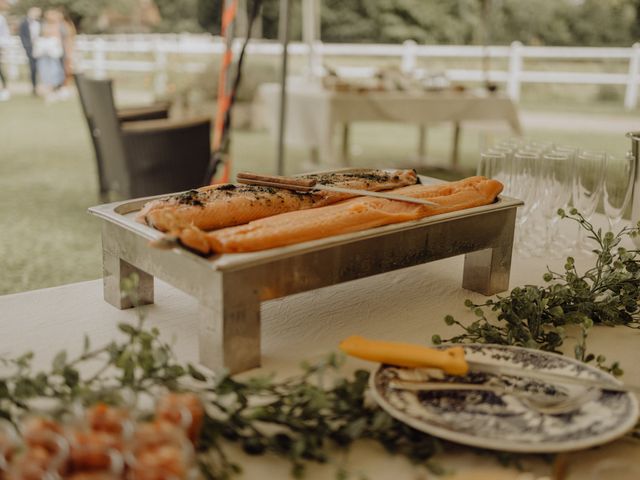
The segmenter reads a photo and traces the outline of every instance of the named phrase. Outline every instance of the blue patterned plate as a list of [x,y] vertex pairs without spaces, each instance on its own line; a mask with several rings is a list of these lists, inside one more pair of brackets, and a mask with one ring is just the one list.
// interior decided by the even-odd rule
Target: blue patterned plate
[[[631,393],[603,392],[571,413],[556,415],[542,414],[526,406],[514,396],[483,391],[441,391],[417,392],[392,388],[388,383],[393,380],[427,380],[428,376],[424,370],[381,365],[370,379],[371,391],[378,404],[392,416],[418,430],[461,444],[504,451],[537,453],[566,451],[582,449],[612,441],[632,429],[638,419],[638,401]],[[612,376],[594,367],[586,365],[574,359],[552,353],[517,347],[493,345],[463,345],[467,359],[500,365],[505,365],[614,382],[618,382]],[[582,393],[579,386],[557,388],[539,381],[518,377],[475,373],[462,377],[446,377],[445,381],[483,384],[489,381],[512,386],[521,390],[555,396],[578,395]]]

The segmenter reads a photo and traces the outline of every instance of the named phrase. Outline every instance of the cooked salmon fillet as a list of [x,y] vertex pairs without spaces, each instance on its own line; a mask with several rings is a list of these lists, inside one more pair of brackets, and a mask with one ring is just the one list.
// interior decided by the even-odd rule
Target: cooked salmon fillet
[[394,194],[428,199],[440,205],[430,206],[391,200],[367,197],[352,198],[333,205],[318,208],[313,211],[294,211],[254,221],[244,225],[222,229],[210,232],[203,232],[196,228],[187,228],[180,233],[181,244],[205,254],[248,252],[257,251],[366,229],[385,225],[419,219],[430,216],[460,210],[492,203],[504,187],[500,182],[482,177],[471,177],[462,181],[433,186],[415,185],[393,190]]
[[[165,232],[194,226],[202,230],[210,230],[244,224],[254,220],[287,212],[325,206],[353,197],[351,195],[327,191],[299,192],[269,187],[246,185],[225,184],[217,186],[209,186],[147,203],[137,216],[137,220]],[[349,188],[375,191],[386,190],[416,184],[418,180],[414,170],[401,170],[391,171],[367,169],[349,172],[305,175],[301,178],[312,178],[323,184]]]

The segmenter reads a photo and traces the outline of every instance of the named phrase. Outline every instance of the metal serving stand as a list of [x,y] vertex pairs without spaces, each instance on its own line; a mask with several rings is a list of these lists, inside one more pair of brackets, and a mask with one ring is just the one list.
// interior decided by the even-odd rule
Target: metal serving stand
[[[462,287],[489,296],[508,289],[516,211],[522,201],[500,196],[494,204],[407,222],[251,253],[227,254],[204,258],[181,248],[162,250],[149,246],[149,241],[161,239],[162,233],[135,221],[134,216],[146,202],[163,196],[98,205],[88,210],[102,219],[104,300],[120,309],[131,308],[131,303],[121,296],[121,281],[135,271],[140,277],[138,296],[141,304],[154,303],[153,277],[157,277],[198,299],[200,306],[199,335],[199,355],[201,363],[210,368],[227,367],[233,374],[260,366],[261,350],[260,302],[458,255],[465,254]],[[433,179],[422,177],[423,183],[433,183]]]

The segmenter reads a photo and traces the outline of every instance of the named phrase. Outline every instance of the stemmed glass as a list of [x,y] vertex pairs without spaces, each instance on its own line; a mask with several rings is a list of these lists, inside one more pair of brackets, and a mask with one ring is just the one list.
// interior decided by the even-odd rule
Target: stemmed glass
[[611,232],[618,226],[627,207],[631,197],[635,175],[635,162],[632,154],[629,151],[622,161],[607,155],[604,183],[604,208],[608,221]]
[[[573,206],[589,221],[590,221],[597,207],[604,185],[606,158],[605,152],[593,152],[581,151],[576,155],[574,171],[575,171],[572,191],[573,195]],[[584,250],[589,250],[585,241],[585,230],[578,226],[578,231],[577,248]]]
[[0,478],[6,478],[7,471],[12,458],[17,450],[19,443],[17,431],[16,431],[14,426],[8,421],[4,419],[0,419]]
[[552,151],[541,156],[540,201],[540,211],[545,221],[545,236],[544,245],[541,253],[548,256],[563,255],[561,249],[552,247],[554,237],[555,227],[559,218],[557,214],[557,209],[567,205],[571,198],[572,174],[572,163],[568,154],[562,152]]
[[[63,470],[69,458],[69,443],[61,432],[48,429],[55,425],[41,419],[32,420],[27,427],[23,425],[22,435],[24,447],[19,455],[14,459],[9,467],[7,478],[26,479],[26,478],[57,479],[61,478],[60,474]],[[60,428],[58,424],[54,428]]]
[[131,447],[125,454],[130,480],[168,480],[191,479],[196,473],[194,448],[181,428],[168,421],[139,423]]
[[[478,174],[500,180],[505,184],[506,194],[523,200],[525,205],[518,209],[515,247],[524,255],[564,255],[563,245],[569,246],[573,241],[558,233],[559,217],[556,210],[568,207],[573,197],[573,204],[589,222],[597,208],[600,198],[604,196],[604,205],[610,229],[616,228],[629,204],[632,193],[636,166],[631,153],[621,160],[615,160],[601,152],[588,152],[569,146],[537,141],[518,139],[511,139],[500,142],[483,152],[478,168]],[[586,250],[584,232],[581,228],[576,245],[579,249]]]
[[525,204],[517,210],[516,248],[523,254],[528,254],[533,247],[532,243],[526,241],[527,237],[525,230],[528,221],[538,208],[540,200],[538,189],[540,178],[540,158],[538,153],[527,151],[517,151],[513,157],[513,170],[511,194],[515,197],[521,199]]
[[[545,244],[546,228],[545,220],[542,214],[541,191],[538,187],[535,192],[535,204],[533,204],[527,223],[527,229],[529,233],[528,247],[529,253],[534,254]],[[535,176],[537,185],[542,189],[542,179],[541,160],[543,156],[551,151],[553,145],[548,143],[534,141],[530,141],[520,147],[519,152],[531,154],[536,156],[538,164],[536,168]]]
[[510,181],[511,174],[511,170],[506,152],[496,149],[490,149],[482,154],[477,170],[477,174],[488,178],[492,178],[498,180],[504,184]]

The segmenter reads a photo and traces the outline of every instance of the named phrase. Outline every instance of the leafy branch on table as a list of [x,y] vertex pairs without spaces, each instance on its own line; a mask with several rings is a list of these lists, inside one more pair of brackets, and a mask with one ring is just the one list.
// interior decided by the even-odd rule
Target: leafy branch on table
[[[308,463],[334,463],[337,478],[347,478],[348,473],[343,463],[333,461],[335,449],[344,449],[358,439],[369,439],[379,443],[388,451],[402,455],[437,472],[439,466],[427,460],[444,449],[445,442],[415,430],[389,416],[366,396],[369,372],[360,369],[349,376],[340,375],[339,371],[344,359],[342,355],[331,354],[323,361],[313,365],[303,364],[299,375],[279,381],[268,375],[241,381],[225,373],[213,374],[202,371],[194,365],[178,363],[169,344],[162,341],[158,329],[145,326],[144,308],[138,307],[138,324],[121,323],[117,326],[124,338],[94,349],[86,336],[80,353],[72,358],[64,349],[55,356],[49,369],[36,370],[33,365],[34,355],[30,352],[14,359],[1,359],[4,368],[0,380],[0,415],[17,425],[24,414],[38,409],[33,402],[43,398],[58,400],[55,409],[47,413],[60,416],[74,405],[90,405],[99,401],[111,404],[131,404],[127,395],[156,397],[163,391],[195,391],[206,406],[204,423],[197,443],[198,455],[197,461],[204,476],[210,479],[226,479],[241,471],[241,467],[229,458],[227,450],[232,443],[240,446],[249,455],[272,453],[290,461],[292,475],[298,478],[302,476]],[[123,287],[128,297],[136,304],[137,277],[133,276],[124,282]]]
[[519,346],[557,352],[568,336],[566,328],[574,324],[579,330],[579,337],[574,349],[575,357],[585,362],[595,362],[600,367],[618,376],[624,373],[616,361],[606,366],[606,357],[587,352],[587,336],[593,325],[622,326],[640,329],[640,256],[639,251],[627,249],[620,245],[624,239],[639,236],[639,225],[626,227],[615,234],[597,229],[574,208],[568,213],[561,209],[557,211],[561,217],[577,222],[595,243],[594,253],[596,257],[595,265],[581,273],[577,270],[574,258],[568,257],[561,273],[549,269],[543,276],[545,286],[529,285],[515,288],[507,295],[481,303],[466,300],[465,304],[478,318],[467,326],[449,315],[444,318],[447,325],[457,325],[465,332],[445,340],[438,335],[432,336],[433,343],[449,342],[458,343],[488,343]]

